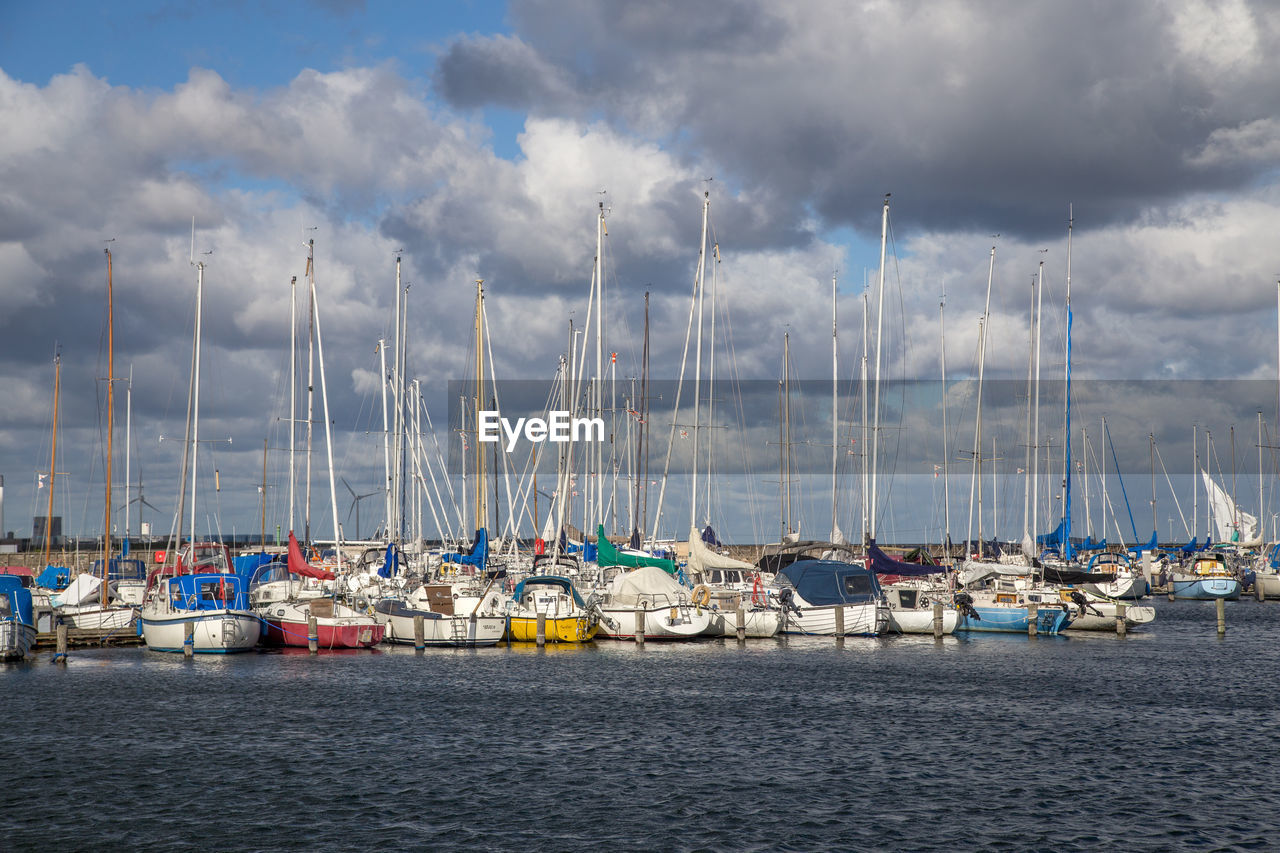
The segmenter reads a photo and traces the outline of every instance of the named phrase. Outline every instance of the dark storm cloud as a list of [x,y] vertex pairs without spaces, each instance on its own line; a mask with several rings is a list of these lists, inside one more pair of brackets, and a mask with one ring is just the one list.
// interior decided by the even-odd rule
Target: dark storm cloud
[[512,6],[517,37],[461,39],[442,58],[443,93],[461,105],[503,104],[532,112],[607,116],[619,125],[715,157],[736,178],[794,204],[807,203],[827,221],[875,230],[874,199],[888,189],[913,202],[905,221],[930,227],[998,227],[1009,233],[1045,234],[1056,224],[1044,208],[1074,200],[1102,211],[1097,224],[1127,219],[1143,207],[1187,192],[1238,189],[1269,166],[1246,151],[1251,123],[1275,118],[1280,97],[1272,62],[1279,35],[1267,3],[975,4],[923,2],[880,5],[805,3],[782,10],[770,4],[739,3],[698,11],[679,5],[529,1]]

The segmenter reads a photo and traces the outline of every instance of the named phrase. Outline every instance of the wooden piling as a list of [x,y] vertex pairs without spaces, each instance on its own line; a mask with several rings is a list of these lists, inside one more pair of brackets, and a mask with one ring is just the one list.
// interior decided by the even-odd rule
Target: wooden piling
[[545,646],[546,642],[546,614],[542,612],[538,612],[536,622],[536,645],[540,647]]
[[419,613],[414,615],[414,648],[418,651],[423,651],[425,647],[425,618],[423,614]]
[[194,620],[189,620],[184,623],[184,632],[183,653],[185,658],[192,658],[194,653],[194,633],[195,625]]
[[835,622],[835,637],[842,640],[845,636],[845,612],[843,606],[837,605],[834,612]]
[[740,600],[736,609],[736,638],[739,643],[744,642],[746,637],[745,614],[745,609],[743,604]]
[[932,631],[935,639],[941,639],[944,633],[944,624],[943,620],[944,616],[943,607],[942,603],[935,601],[932,605]]
[[1126,610],[1126,605],[1122,603],[1116,603],[1116,633],[1120,636],[1125,636],[1127,631],[1127,625],[1125,620]]
[[1220,637],[1225,635],[1226,629],[1225,606],[1225,600],[1219,597],[1216,601],[1217,633]]
[[318,654],[318,632],[317,617],[313,614],[309,614],[307,626],[308,634],[307,638],[308,646],[308,650],[310,654]]
[[645,639],[646,621],[646,612],[640,604],[636,604],[634,612],[635,621],[634,638],[635,642],[639,645],[643,645]]
[[1258,579],[1255,573],[1254,590],[1255,597],[1258,602],[1264,601],[1265,595],[1263,585]]
[[54,658],[54,662],[66,663],[67,658],[68,640],[68,626],[59,617],[56,627],[56,650]]
[[1028,623],[1027,632],[1029,637],[1036,637],[1038,634],[1038,604],[1034,603],[1029,603],[1027,607],[1028,615]]

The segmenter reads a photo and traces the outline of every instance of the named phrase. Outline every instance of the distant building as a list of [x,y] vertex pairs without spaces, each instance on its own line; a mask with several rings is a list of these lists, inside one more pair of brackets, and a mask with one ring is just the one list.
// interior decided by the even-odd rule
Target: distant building
[[58,516],[51,517],[51,524],[49,516],[34,516],[32,542],[43,544],[46,537],[46,529],[52,533],[51,543],[54,547],[61,543],[62,535],[62,517]]

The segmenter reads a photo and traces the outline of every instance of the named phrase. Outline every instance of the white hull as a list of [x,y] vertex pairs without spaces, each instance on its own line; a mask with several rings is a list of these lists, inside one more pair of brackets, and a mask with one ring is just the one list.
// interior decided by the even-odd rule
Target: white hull
[[64,607],[57,611],[73,628],[91,630],[120,630],[130,627],[139,612],[135,607],[111,607],[104,610],[97,604]]
[[[703,635],[708,629],[712,611],[689,605],[680,605],[669,607],[644,609],[644,638],[654,640],[690,639]],[[615,639],[635,639],[637,623],[636,609],[632,608],[602,608],[598,635]]]
[[824,606],[799,606],[799,614],[792,610],[783,611],[780,633],[787,634],[818,635],[834,636],[836,632],[836,611],[841,608],[844,612],[843,626],[845,635],[877,635],[884,632],[888,625],[888,610],[873,602],[868,603]]
[[[934,622],[932,609],[890,609],[887,633],[916,634],[932,634]],[[955,631],[958,619],[958,612],[951,608],[944,608],[942,612],[942,632],[949,635]]]
[[[770,609],[750,609],[744,611],[745,638],[766,638],[775,636],[781,628],[781,611]],[[711,617],[705,636],[736,638],[736,629],[737,623],[736,610],[713,609],[708,611]]]
[[0,621],[0,661],[20,660],[29,655],[35,640],[36,632],[34,627],[12,620]]
[[198,653],[229,653],[246,651],[257,646],[261,633],[261,620],[253,611],[231,610],[176,611],[158,612],[144,608],[141,616],[143,636],[148,648],[158,651],[179,652],[183,651],[187,623],[194,623],[193,652]]
[[[424,619],[424,644],[431,646],[495,646],[502,638],[506,629],[506,616],[454,616],[443,616],[438,619]],[[375,617],[387,625],[384,641],[392,643],[413,645],[416,641],[413,617],[375,613]]]
[[[1118,603],[1107,601],[1090,601],[1083,616],[1079,614],[1079,607],[1072,607],[1072,620],[1067,630],[1080,631],[1116,631],[1117,613]],[[1148,606],[1125,605],[1125,623],[1127,628],[1133,628],[1148,624],[1155,620],[1155,608]]]
[[1280,573],[1273,571],[1257,571],[1255,574],[1255,583],[1262,592],[1264,599],[1280,599]]
[[1101,584],[1082,584],[1083,588],[1087,591],[1106,598],[1136,600],[1148,594],[1148,585],[1145,577],[1140,574],[1135,575],[1117,577],[1114,581]]

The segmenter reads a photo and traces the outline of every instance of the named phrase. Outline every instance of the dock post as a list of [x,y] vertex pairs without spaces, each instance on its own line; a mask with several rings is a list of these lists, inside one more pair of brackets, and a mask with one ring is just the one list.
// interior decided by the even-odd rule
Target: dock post
[[53,661],[65,664],[67,659],[68,637],[68,628],[65,622],[59,616],[56,626],[56,652]]
[[185,658],[192,658],[194,653],[194,629],[195,627],[194,620],[189,620],[184,623],[184,632],[183,653]]
[[540,647],[545,646],[546,642],[546,614],[543,612],[538,612],[536,622],[536,645]]
[[308,632],[307,639],[309,654],[316,654],[318,651],[318,632],[317,617],[313,614],[309,614],[308,619],[307,628]]
[[745,614],[744,605],[740,599],[736,611],[736,638],[739,643],[744,642],[746,637]]
[[935,639],[941,639],[944,632],[943,618],[944,616],[942,603],[935,601],[932,605],[932,631]]
[[1261,583],[1258,579],[1255,572],[1254,589],[1255,597],[1258,602],[1264,601],[1265,596],[1264,589]]
[[1122,603],[1116,603],[1116,633],[1120,636],[1125,636],[1127,631],[1127,625],[1125,620],[1126,610],[1126,605]]
[[1217,633],[1219,637],[1224,636],[1226,631],[1225,606],[1225,600],[1219,597],[1216,601],[1217,629]]
[[845,635],[845,613],[842,605],[837,605],[834,612],[835,624],[835,637],[838,639],[844,639]]
[[646,612],[638,602],[635,607],[634,614],[635,619],[634,626],[634,639],[637,645],[643,645],[645,640],[646,620]]
[[414,647],[416,651],[423,651],[425,647],[425,618],[423,614],[419,613],[414,615]]
[[1028,623],[1027,632],[1029,637],[1036,637],[1038,634],[1038,604],[1034,603],[1029,603],[1027,607],[1028,617]]

